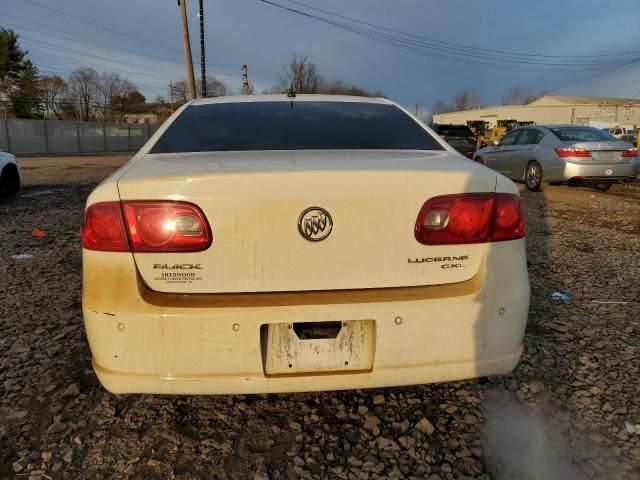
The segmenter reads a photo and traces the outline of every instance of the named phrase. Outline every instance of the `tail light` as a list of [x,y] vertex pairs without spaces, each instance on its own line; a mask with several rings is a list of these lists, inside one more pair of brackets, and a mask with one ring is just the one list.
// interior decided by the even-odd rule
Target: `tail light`
[[205,250],[211,245],[212,237],[209,225],[202,211],[195,205],[184,202],[156,201],[127,201],[123,202],[108,202],[91,205],[86,211],[82,234],[82,247],[92,250],[115,251],[152,252],[193,252]]
[[639,157],[639,153],[637,149],[635,148],[631,148],[633,149],[629,149],[622,151],[622,155],[621,156],[626,158],[633,157]]
[[415,227],[415,237],[418,242],[428,245],[483,243],[490,241],[500,241],[518,239],[524,237],[525,229],[524,216],[521,209],[520,199],[517,195],[499,193],[495,194],[473,193],[469,194],[445,195],[432,198],[425,202],[418,216]]
[[525,234],[525,221],[521,206],[521,200],[519,196],[508,194],[496,194],[493,215],[493,221],[490,236],[491,241],[502,241],[523,238]]
[[573,157],[584,158],[591,157],[590,151],[583,149],[578,149],[571,147],[566,148],[556,148],[555,151],[559,157]]
[[125,230],[120,202],[104,202],[91,205],[85,212],[81,236],[81,241],[82,245],[85,249],[102,251],[123,252],[129,251],[129,246]]

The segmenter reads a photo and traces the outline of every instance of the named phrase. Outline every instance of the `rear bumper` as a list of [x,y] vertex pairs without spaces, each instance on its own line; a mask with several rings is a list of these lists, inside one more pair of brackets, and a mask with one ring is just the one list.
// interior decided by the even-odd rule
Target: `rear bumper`
[[[138,280],[131,254],[84,252],[83,313],[95,370],[104,388],[115,393],[204,394],[263,393],[348,389],[419,384],[510,373],[520,358],[529,302],[529,289],[523,240],[490,244],[478,274],[469,281],[451,285],[334,292],[301,292],[276,294],[186,295],[158,294],[150,291]],[[279,376],[269,376],[264,373],[264,347],[261,343],[261,325],[314,321],[374,320],[376,324],[375,354],[371,369],[355,373],[336,372]]]
[[131,374],[104,369],[93,360],[92,365],[102,385],[112,393],[191,394],[227,394],[280,393],[372,388],[444,382],[497,375],[506,375],[512,372],[518,363],[522,353],[522,346],[520,345],[506,357],[452,363],[415,365],[379,368],[369,373],[294,376],[278,378],[268,378],[261,374],[249,373],[242,375],[226,375],[187,376],[175,377],[141,374]]
[[582,164],[566,162],[564,169],[564,180],[574,183],[615,183],[633,181],[639,175],[640,165],[638,162],[626,164]]

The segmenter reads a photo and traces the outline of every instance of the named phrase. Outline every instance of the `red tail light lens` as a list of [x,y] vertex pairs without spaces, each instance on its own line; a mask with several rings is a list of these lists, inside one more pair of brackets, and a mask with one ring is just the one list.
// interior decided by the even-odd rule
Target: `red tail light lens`
[[184,202],[138,201],[125,201],[122,205],[133,252],[192,252],[206,250],[212,244],[212,234],[205,216],[197,206]]
[[432,198],[424,204],[418,216],[415,227],[415,237],[419,243],[429,245],[484,243],[490,241],[501,241],[522,238],[524,234],[524,220],[519,197],[511,194],[494,194],[475,193],[471,194],[444,195]]
[[493,207],[493,194],[462,194],[460,195],[447,195],[435,197],[427,201],[421,210],[416,223],[415,230],[416,239],[422,244],[454,244],[479,243],[488,241],[489,230]]
[[93,204],[86,210],[81,234],[83,247],[90,250],[121,252],[131,251],[138,252],[195,252],[207,249],[212,244],[212,233],[204,214],[197,206],[184,202],[146,201],[132,201],[128,202],[105,202]]
[[559,157],[573,157],[584,158],[591,157],[590,151],[582,149],[570,148],[556,148],[555,151]]
[[121,252],[129,251],[129,246],[123,221],[120,202],[107,202],[97,203],[89,206],[85,212],[81,235],[81,243],[84,248],[90,250]]
[[633,148],[632,149],[628,149],[623,151],[621,156],[624,157],[628,158],[629,157],[639,157],[639,153],[637,149]]
[[525,221],[521,206],[521,201],[520,197],[513,195],[500,193],[495,195],[495,202],[493,224],[490,237],[492,241],[500,241],[517,239],[525,236]]

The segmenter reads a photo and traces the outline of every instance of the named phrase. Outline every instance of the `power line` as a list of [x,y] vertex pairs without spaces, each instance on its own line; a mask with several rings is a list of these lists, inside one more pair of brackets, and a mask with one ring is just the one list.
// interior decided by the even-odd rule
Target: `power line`
[[627,62],[621,65],[618,65],[614,67],[585,78],[582,78],[576,81],[550,90],[552,92],[573,86],[602,76],[613,71],[618,69],[635,63],[640,62],[640,57]]
[[[49,52],[42,52],[38,53],[30,53],[29,58],[40,59],[36,62],[40,63],[43,61],[51,61],[65,64],[80,68],[85,67],[93,68],[92,66],[85,63],[80,63],[77,57],[74,57],[73,54],[62,53],[58,55],[47,53]],[[143,69],[139,71],[128,70],[118,67],[112,69],[118,73],[134,75],[149,78],[150,76],[148,71]],[[173,79],[180,74],[171,75],[167,74],[165,75],[155,74],[154,77],[164,79]],[[109,66],[101,65],[100,70],[104,71]],[[66,55],[71,55],[71,57],[64,56]]]
[[[155,55],[148,53],[142,53],[131,50],[123,49],[122,47],[104,42],[96,42],[86,36],[76,34],[28,19],[11,14],[3,13],[2,14],[16,19],[28,22],[31,25],[35,25],[52,30],[57,32],[61,32],[69,36],[78,38],[83,43],[89,43],[104,49],[116,51],[150,58],[158,60],[181,64],[182,60],[178,58]],[[231,71],[236,71],[239,65],[209,59],[206,63],[207,68],[214,69],[222,67],[226,67]],[[20,25],[17,25],[13,28],[19,28],[36,32],[41,34],[62,38],[62,36]],[[257,72],[267,76],[272,76],[274,73],[264,72]],[[70,38],[65,38],[64,39],[78,43],[78,41]],[[171,51],[176,52],[182,55],[182,52],[171,49]],[[165,47],[161,47],[165,50],[170,50]],[[105,48],[106,45],[110,48]],[[9,25],[6,21],[4,23]]]
[[144,38],[129,34],[94,22],[85,18],[79,17],[64,11],[45,5],[43,5],[33,0],[23,0],[29,3],[44,9],[46,9],[68,17],[80,22],[94,26],[110,32],[143,42],[165,50],[170,50],[180,52],[171,48],[148,40]]
[[[22,37],[28,42],[33,43],[40,48],[47,50],[54,50],[73,53],[74,54],[82,56],[84,58],[88,57],[121,65],[126,65],[140,68],[138,64],[121,60],[116,60],[103,56],[67,47],[61,46],[57,44],[49,43],[45,44],[44,42],[27,37]],[[161,72],[156,69],[145,69],[148,73],[161,74]],[[165,74],[173,75],[170,71],[163,69],[160,70],[164,70]]]
[[[533,71],[550,72],[590,70],[606,67],[613,62],[609,61],[571,63],[566,62],[556,63],[538,61],[512,60],[468,53],[461,53],[444,48],[424,45],[423,43],[369,29],[348,24],[285,6],[269,0],[258,0],[263,3],[318,21],[329,24],[371,39],[394,46],[426,55],[451,61],[514,71]],[[500,63],[484,62],[488,59]],[[540,68],[535,65],[545,66],[553,68]],[[595,67],[593,68],[566,68],[571,67]],[[513,65],[513,63],[520,63],[525,65]],[[537,67],[533,68],[526,65],[533,65]],[[473,57],[471,58],[459,58],[462,57]]]
[[[537,72],[578,72],[588,70],[593,70],[594,67],[584,66],[579,66],[576,68],[567,68],[566,69],[565,65],[573,66],[575,64],[563,64],[557,65],[565,68],[555,68],[554,64],[535,63],[532,65],[542,65],[549,66],[552,68],[533,67],[529,67],[525,65],[512,65],[512,63],[533,63],[531,62],[512,62],[505,60],[495,60],[505,63],[493,63],[447,55],[444,53],[436,53],[431,50],[441,50],[439,49],[425,49],[410,42],[405,42],[372,32],[368,32],[357,27],[351,27],[330,22],[326,22],[365,37],[387,44],[424,55],[442,59],[458,63],[476,65],[500,69],[510,71]],[[477,58],[482,58],[482,57],[471,55],[465,55]],[[604,68],[602,65],[595,68]]]
[[[6,21],[3,23],[13,28],[27,30],[41,34],[66,40],[76,43],[78,43],[80,39],[83,43],[87,43],[105,49],[105,43],[95,42],[87,37],[68,32],[36,22],[29,22],[35,25],[41,26],[48,29],[65,33],[67,35],[60,35],[20,25],[13,24]],[[119,47],[115,48],[110,47],[106,50],[111,50],[150,58],[163,61],[170,61],[176,63],[180,60],[144,53],[140,53],[135,51],[123,49]],[[3,14],[20,20],[26,21],[28,20],[16,16],[3,13]],[[77,37],[78,41],[71,37]]]
[[[64,60],[57,60],[54,58],[62,58],[54,55],[48,55],[45,57],[38,55],[30,54],[31,57],[38,58],[42,58],[46,60],[51,60],[68,65],[79,68],[86,66],[86,65],[81,64]],[[53,69],[58,71],[49,71],[54,74],[58,74],[58,72],[64,72],[69,75],[75,73],[71,70],[61,68],[57,66],[46,65],[39,60],[35,62],[37,67],[38,65],[40,71],[46,71],[40,67],[41,65],[49,69]],[[164,93],[167,88],[137,82],[133,82],[136,86],[145,87],[149,89],[155,89]],[[117,73],[125,73],[142,77],[149,78],[149,73],[140,73],[118,68]],[[171,80],[181,76],[179,75],[173,76],[161,76],[157,75],[154,77],[169,80]],[[227,89],[236,93],[240,92],[237,88],[233,88],[227,85]]]
[[390,32],[425,40],[435,43],[452,46],[474,51],[481,51],[513,56],[539,57],[542,58],[588,58],[631,55],[640,54],[640,50],[602,54],[578,55],[553,55],[488,49],[480,47],[475,47],[467,45],[439,40],[421,35],[412,34],[371,23],[312,6],[296,0],[283,0],[313,10],[358,23]]
[[[41,62],[50,60],[59,63],[69,65],[76,68],[82,68],[87,66],[87,65],[72,61],[67,61],[71,59],[67,59],[54,55],[46,55],[46,56],[34,54],[30,54],[29,56],[40,60],[35,61],[36,65],[45,65]],[[148,73],[141,73],[133,71],[118,69],[116,73],[128,74],[142,77],[149,78]],[[169,79],[169,76],[164,77],[160,77],[164,79]],[[50,68],[59,68],[54,66],[49,65]]]
[[[38,101],[20,100],[14,100],[10,102],[13,104],[26,104],[37,105],[46,107],[48,103],[51,104],[60,106],[61,105],[67,105],[77,107],[80,103],[77,101],[50,101],[42,100]],[[129,106],[117,107],[106,103],[102,103],[97,101],[92,101],[88,103],[90,107],[109,109],[119,111],[123,111]]]
[[[119,48],[114,48],[107,44],[103,44],[92,41],[87,37],[71,33],[35,22],[31,23],[56,31],[60,31],[72,37],[76,37],[83,42],[62,35],[58,35],[29,27],[8,23],[4,23],[17,29],[22,29],[32,31],[44,35],[58,38],[78,44],[92,44],[104,50],[109,50],[115,52],[120,52],[140,56],[171,63],[176,64],[175,68],[167,66],[163,68],[174,68],[178,71],[182,69],[178,65],[182,63],[182,60],[143,53],[139,53],[131,50],[126,50]],[[213,71],[226,69],[230,72],[235,72],[238,65],[208,60],[205,65]],[[22,34],[21,37],[28,41],[44,43],[42,41],[33,39]],[[257,72],[267,77],[273,77],[275,74],[262,71]],[[114,63],[121,63],[121,60],[108,60]],[[23,20],[23,18],[13,15],[9,16]],[[60,48],[66,48],[54,44],[50,44]],[[184,74],[175,74],[171,73],[171,75],[178,75],[182,76]],[[88,56],[83,53],[82,56]],[[135,65],[130,63],[129,65]],[[109,46],[109,48],[104,47]]]
[[[73,71],[67,69],[40,64],[45,68],[39,68],[38,70],[48,75],[55,75],[61,77],[65,75],[70,75],[74,73]],[[153,89],[164,92],[166,90],[162,87],[145,84],[135,82],[133,85],[135,87],[144,87],[148,89]],[[105,84],[104,80],[99,78],[95,80],[102,85]]]

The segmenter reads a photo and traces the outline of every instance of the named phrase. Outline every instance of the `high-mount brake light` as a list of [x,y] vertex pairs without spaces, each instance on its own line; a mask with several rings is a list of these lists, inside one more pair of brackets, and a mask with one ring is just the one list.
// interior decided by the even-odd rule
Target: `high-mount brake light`
[[91,250],[125,252],[123,251],[144,252],[195,252],[207,249],[212,244],[212,235],[210,227],[202,211],[195,205],[185,202],[161,201],[126,201],[122,202],[98,202],[87,208],[82,229],[82,244],[84,248]]
[[518,239],[524,237],[524,229],[525,225],[519,197],[511,194],[470,193],[466,194],[443,195],[431,198],[422,207],[416,221],[415,230],[415,237],[419,243],[427,245],[465,244]]

